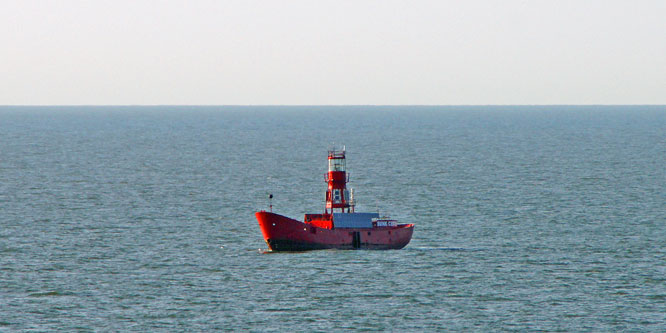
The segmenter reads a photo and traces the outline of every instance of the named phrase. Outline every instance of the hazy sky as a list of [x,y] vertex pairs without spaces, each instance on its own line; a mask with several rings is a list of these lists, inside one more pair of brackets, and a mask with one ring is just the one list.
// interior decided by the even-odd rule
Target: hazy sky
[[540,1],[487,0],[473,1],[321,1],[317,0],[251,1],[142,1],[132,0],[54,1],[0,0],[0,104],[401,104],[666,104],[666,0]]

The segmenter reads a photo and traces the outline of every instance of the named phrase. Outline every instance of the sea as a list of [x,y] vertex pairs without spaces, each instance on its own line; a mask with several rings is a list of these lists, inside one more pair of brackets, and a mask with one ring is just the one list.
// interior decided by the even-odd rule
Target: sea
[[[342,331],[459,331],[666,332],[666,106],[597,106],[0,106],[0,331],[274,331],[319,332]],[[253,212],[269,209],[270,193],[274,212],[299,219],[324,210],[327,149],[345,147],[357,212],[373,212],[416,225],[412,241],[400,251],[328,250],[293,253],[269,252]]]

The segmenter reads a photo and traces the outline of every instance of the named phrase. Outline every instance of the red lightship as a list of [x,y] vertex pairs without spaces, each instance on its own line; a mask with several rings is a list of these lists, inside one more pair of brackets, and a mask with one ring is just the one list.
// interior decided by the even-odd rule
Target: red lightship
[[340,150],[332,150],[328,152],[328,172],[325,177],[328,187],[326,194],[326,206],[323,214],[305,214],[304,221],[300,221],[274,213],[263,210],[255,213],[264,238],[269,247],[273,251],[301,251],[321,249],[371,249],[382,250],[403,248],[410,242],[414,228],[414,224],[399,224],[394,220],[379,217],[379,213],[358,213],[354,212],[355,204],[352,191],[347,190],[346,185],[349,180],[346,171],[345,149]]

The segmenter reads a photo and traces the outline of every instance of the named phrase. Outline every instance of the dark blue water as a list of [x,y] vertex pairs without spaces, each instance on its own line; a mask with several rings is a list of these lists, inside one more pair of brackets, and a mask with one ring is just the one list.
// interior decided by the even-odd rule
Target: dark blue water
[[[0,107],[0,330],[76,330],[197,331],[208,330],[301,331],[358,330],[429,331],[439,330],[666,331],[666,106],[501,107]],[[267,194],[274,193],[274,211],[294,217],[323,210],[327,148],[333,143],[346,145],[351,182],[358,204],[357,211],[376,211],[416,225],[413,241],[405,249],[394,251],[318,251],[302,253],[265,253],[266,247],[252,212],[268,207]]]

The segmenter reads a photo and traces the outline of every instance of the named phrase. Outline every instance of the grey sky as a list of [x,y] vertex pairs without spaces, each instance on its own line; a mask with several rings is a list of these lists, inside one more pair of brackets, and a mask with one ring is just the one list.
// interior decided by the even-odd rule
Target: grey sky
[[322,1],[314,0],[266,1],[46,1],[0,0],[0,104],[417,104],[666,104],[666,1],[583,1],[388,1]]

